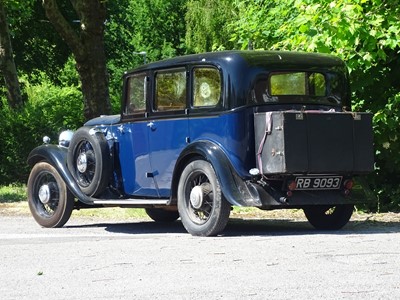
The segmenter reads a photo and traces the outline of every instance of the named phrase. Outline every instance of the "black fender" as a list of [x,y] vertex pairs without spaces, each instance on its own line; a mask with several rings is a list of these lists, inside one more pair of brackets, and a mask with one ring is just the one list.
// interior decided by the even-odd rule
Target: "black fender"
[[27,163],[32,166],[41,161],[46,161],[52,165],[58,172],[65,182],[68,188],[77,199],[85,204],[89,205],[93,205],[93,200],[82,192],[73,177],[67,166],[67,159],[68,149],[64,147],[57,146],[57,145],[46,144],[37,147],[32,150],[28,156]]
[[227,201],[236,206],[252,206],[261,207],[262,203],[261,199],[270,196],[261,189],[254,185],[249,181],[245,181],[239,176],[226,155],[219,145],[207,140],[201,140],[189,144],[181,153],[177,160],[174,171],[171,188],[171,197],[170,204],[175,204],[177,200],[177,189],[181,173],[186,165],[193,159],[203,159],[209,162],[214,169],[220,184],[222,192]]

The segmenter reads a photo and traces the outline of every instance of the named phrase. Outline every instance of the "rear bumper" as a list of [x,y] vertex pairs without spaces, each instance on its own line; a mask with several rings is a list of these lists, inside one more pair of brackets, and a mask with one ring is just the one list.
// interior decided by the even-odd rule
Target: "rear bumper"
[[264,187],[257,183],[247,183],[247,185],[252,185],[252,193],[259,201],[257,207],[268,209],[279,208],[299,208],[310,205],[330,205],[353,204],[358,204],[370,202],[371,200],[367,198],[362,190],[352,191],[349,195],[345,195],[342,190],[306,191],[294,191],[289,198],[284,191],[276,190],[268,186],[264,186]]

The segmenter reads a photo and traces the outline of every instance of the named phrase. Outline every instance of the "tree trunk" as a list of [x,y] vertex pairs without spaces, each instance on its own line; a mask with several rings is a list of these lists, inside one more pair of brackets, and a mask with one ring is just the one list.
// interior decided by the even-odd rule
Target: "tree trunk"
[[[84,97],[84,115],[87,120],[98,116],[102,114],[111,114],[111,106],[109,97],[108,82],[108,76],[106,68],[106,62],[104,52],[97,52],[93,49],[87,49],[88,53],[89,53],[85,60],[76,58],[77,63],[76,67],[80,77],[82,90]],[[92,45],[86,45],[89,47]]]
[[111,114],[111,108],[108,85],[108,76],[106,66],[106,62],[104,40],[104,24],[106,16],[106,11],[105,2],[100,0],[70,0],[79,18],[80,24],[80,28],[79,32],[75,31],[61,13],[57,5],[56,0],[43,0],[43,6],[46,12],[47,17],[70,48],[75,58],[77,70],[81,81],[84,100],[84,115],[87,120],[102,114]]
[[10,107],[14,109],[21,107],[23,103],[19,84],[17,72],[14,60],[8,24],[6,18],[5,10],[4,8],[3,1],[0,1],[0,69],[4,77],[5,84],[7,91],[7,99]]

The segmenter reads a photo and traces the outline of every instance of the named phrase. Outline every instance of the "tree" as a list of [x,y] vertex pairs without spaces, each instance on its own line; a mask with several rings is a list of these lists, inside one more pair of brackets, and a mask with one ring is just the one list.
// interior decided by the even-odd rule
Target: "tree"
[[14,60],[9,29],[7,20],[3,1],[0,1],[0,69],[4,77],[4,80],[7,91],[7,97],[9,106],[14,109],[21,107],[23,103],[21,93],[17,72]]
[[105,1],[99,0],[70,0],[78,18],[76,21],[80,23],[79,29],[75,29],[72,25],[73,20],[67,20],[61,12],[56,0],[41,0],[48,18],[56,30],[62,37],[72,52],[76,62],[76,66],[81,82],[81,86],[84,99],[84,117],[88,119],[104,114],[111,114],[111,108],[108,85],[108,75],[106,65],[106,61],[104,41],[104,31],[107,11]]
[[230,49],[234,47],[234,43],[230,42],[230,31],[229,24],[237,17],[237,10],[230,0],[189,0],[187,6],[187,12],[185,17],[186,21],[186,44],[189,52],[195,52],[195,53],[219,50]]
[[[62,72],[64,65],[72,55],[71,50],[66,45],[60,35],[56,32],[46,16],[41,1],[32,0],[7,0],[7,16],[12,33],[12,45],[15,57],[14,58],[20,79],[23,97],[25,97],[24,86],[27,80],[32,84],[39,84],[44,74],[56,84],[64,85],[65,83],[60,81],[60,72]],[[74,10],[71,5],[62,7],[62,9],[66,18],[76,19]],[[18,1],[19,5],[11,5],[11,3],[16,3]],[[79,23],[74,23],[73,26],[78,27]],[[32,4],[28,6],[29,1]]]
[[[107,31],[106,35],[109,41],[116,43],[124,48],[122,53],[119,52],[117,56],[128,58],[128,61],[132,61],[132,59],[143,62],[143,57],[132,57],[132,52],[146,51],[148,60],[152,61],[178,55],[184,54],[185,50],[184,40],[185,28],[185,21],[182,17],[186,11],[186,0],[121,0],[109,4],[110,10],[110,19],[107,23]],[[109,51],[117,51],[120,49],[109,49]]]
[[146,61],[149,62],[184,54],[186,51],[184,40],[185,32],[185,21],[183,17],[186,11],[186,0],[120,0],[116,1],[109,1],[107,4],[109,14],[107,18],[105,35],[107,62],[107,66],[110,73],[110,91],[114,108],[120,102],[121,84],[121,77],[124,71],[134,68],[144,63],[144,55],[137,54],[141,52],[146,52]]

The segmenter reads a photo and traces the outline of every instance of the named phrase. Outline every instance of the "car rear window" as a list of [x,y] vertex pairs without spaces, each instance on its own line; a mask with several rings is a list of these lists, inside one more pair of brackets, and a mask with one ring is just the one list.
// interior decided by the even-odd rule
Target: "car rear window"
[[271,74],[269,87],[271,96],[294,95],[302,95],[325,96],[326,94],[326,81],[324,75],[320,73],[293,72],[292,72],[282,73]]
[[289,72],[273,72],[269,74],[260,74],[255,81],[254,87],[251,93],[252,103],[259,103],[279,102],[283,103],[307,103],[340,105],[342,100],[343,94],[345,90],[343,80],[338,74],[331,73],[309,72],[295,71]]

